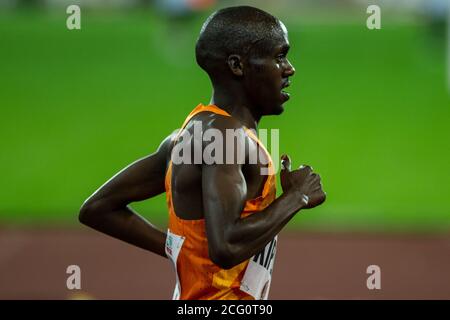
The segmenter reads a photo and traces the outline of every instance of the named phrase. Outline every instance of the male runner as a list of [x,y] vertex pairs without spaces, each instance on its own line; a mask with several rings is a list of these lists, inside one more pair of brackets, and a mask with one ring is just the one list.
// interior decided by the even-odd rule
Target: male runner
[[[241,6],[222,9],[211,15],[203,25],[196,47],[196,58],[199,65],[210,77],[214,93],[209,105],[198,105],[188,116],[181,129],[165,139],[156,152],[131,164],[113,177],[94,193],[82,206],[79,217],[81,222],[97,230],[170,259],[175,267],[177,278],[173,299],[267,299],[270,283],[278,233],[298,211],[320,205],[325,199],[319,176],[307,165],[291,172],[289,156],[282,156],[281,182],[283,193],[277,199],[275,191],[275,174],[271,158],[252,130],[256,128],[262,116],[281,114],[289,95],[281,90],[289,85],[289,78],[295,72],[287,57],[289,45],[286,27],[278,19],[263,11],[252,7]],[[159,230],[129,207],[130,203],[153,197],[166,191],[169,213],[168,233]],[[203,133],[212,128],[223,136],[223,160],[231,154],[231,161],[193,161],[199,145],[203,151],[209,143],[195,137],[194,127],[199,124]],[[230,138],[245,143],[244,162],[238,160],[238,143],[228,144]],[[181,150],[192,150],[185,162],[178,162]],[[244,133],[231,138],[227,137],[227,130]],[[250,160],[256,153],[261,154],[256,163]],[[269,174],[262,174],[264,168]]]

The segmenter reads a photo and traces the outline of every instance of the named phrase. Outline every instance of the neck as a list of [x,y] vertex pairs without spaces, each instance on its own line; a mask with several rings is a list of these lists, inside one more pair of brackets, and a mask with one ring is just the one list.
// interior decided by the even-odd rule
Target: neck
[[240,84],[228,84],[225,86],[214,86],[212,97],[210,103],[215,105],[229,113],[234,118],[240,121],[245,127],[256,130],[258,124],[261,116],[253,110],[257,109],[253,107],[243,92]]

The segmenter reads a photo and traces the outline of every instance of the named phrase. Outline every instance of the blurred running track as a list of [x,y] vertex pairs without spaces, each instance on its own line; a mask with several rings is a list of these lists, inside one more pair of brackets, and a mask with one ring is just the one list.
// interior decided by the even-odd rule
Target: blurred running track
[[[450,235],[399,235],[363,234],[282,233],[280,238],[271,291],[270,299],[450,299]],[[170,299],[175,281],[172,267],[169,262],[154,255],[88,229],[17,229],[1,228],[0,233],[0,299],[70,299],[80,297],[96,299]],[[81,291],[71,291],[66,288],[66,267],[73,264],[81,267]],[[366,286],[366,268],[370,265],[378,265],[381,269],[381,290],[368,290]]]

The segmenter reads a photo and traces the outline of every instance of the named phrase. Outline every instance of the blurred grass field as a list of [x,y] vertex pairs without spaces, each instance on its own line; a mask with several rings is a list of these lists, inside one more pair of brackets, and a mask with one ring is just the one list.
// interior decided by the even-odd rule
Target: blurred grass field
[[[161,140],[181,124],[191,109],[200,102],[207,103],[211,94],[208,78],[195,64],[194,46],[204,15],[180,22],[168,20],[151,12],[82,12],[82,31],[68,31],[65,25],[66,14],[51,12],[28,12],[0,13],[0,103],[1,107],[0,128],[1,143],[0,222],[10,224],[78,224],[77,212],[84,199],[116,172],[131,162],[154,151]],[[371,31],[365,27],[365,16],[348,23],[319,23],[301,22],[293,16],[284,20],[289,30],[291,45],[290,58],[297,71],[290,88],[291,97],[282,116],[263,119],[262,128],[280,128],[280,153],[289,153],[295,165],[309,163],[321,174],[328,197],[324,206],[295,217],[289,225],[293,228],[336,230],[389,231],[448,231],[450,227],[449,141],[450,99],[446,86],[445,45],[431,40],[425,24],[385,22],[381,30]],[[133,205],[145,216],[161,225],[166,221],[165,196]]]

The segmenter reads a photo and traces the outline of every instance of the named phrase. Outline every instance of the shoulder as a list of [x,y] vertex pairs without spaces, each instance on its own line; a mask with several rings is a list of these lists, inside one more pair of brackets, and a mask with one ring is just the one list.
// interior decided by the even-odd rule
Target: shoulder
[[162,158],[167,159],[172,149],[177,135],[179,131],[179,129],[177,129],[173,131],[173,132],[163,139],[157,149],[156,154]]
[[229,116],[226,116],[209,112],[202,112],[191,119],[188,130],[190,131],[196,126],[202,130],[202,135],[208,142],[212,137],[216,137],[220,134],[224,142],[228,139],[233,138],[243,139],[247,139],[246,130],[242,123],[234,118]]
[[213,113],[211,112],[203,112],[198,114],[192,118],[188,125],[189,129],[193,128],[196,124],[202,127],[203,133],[208,130],[215,130],[219,131],[225,135],[227,131],[240,130],[244,131],[245,129],[241,122],[232,117]]
[[[203,156],[204,164],[209,164],[213,163],[218,164],[225,163],[230,164],[232,163],[242,165],[247,158],[249,149],[246,147],[250,140],[242,123],[234,118],[209,112],[205,112],[198,115],[191,120],[194,134],[193,139],[200,140],[197,145],[203,145]],[[195,135],[195,121],[199,122],[196,126],[201,127],[202,135]]]

